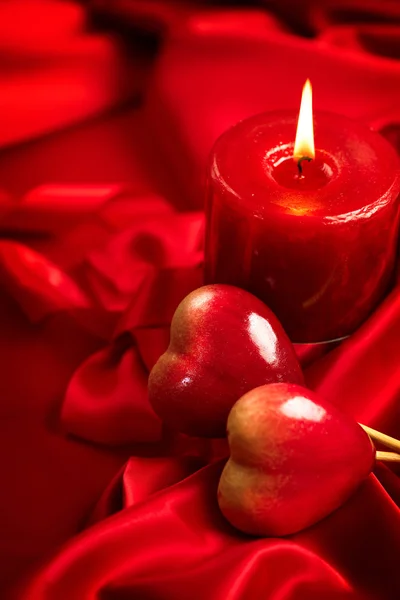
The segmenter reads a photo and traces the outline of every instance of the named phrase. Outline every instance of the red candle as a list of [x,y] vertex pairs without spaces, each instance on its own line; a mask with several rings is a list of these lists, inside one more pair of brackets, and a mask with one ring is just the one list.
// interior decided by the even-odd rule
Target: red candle
[[304,89],[295,145],[297,115],[285,112],[258,115],[241,122],[222,135],[217,142],[212,153],[206,207],[207,221],[205,277],[207,283],[229,283],[246,289],[262,299],[277,315],[292,340],[296,342],[316,342],[340,338],[353,332],[381,300],[391,282],[396,252],[399,210],[400,168],[397,155],[385,139],[362,124],[334,114],[316,113],[314,121],[316,148],[314,153],[311,87],[308,82]]

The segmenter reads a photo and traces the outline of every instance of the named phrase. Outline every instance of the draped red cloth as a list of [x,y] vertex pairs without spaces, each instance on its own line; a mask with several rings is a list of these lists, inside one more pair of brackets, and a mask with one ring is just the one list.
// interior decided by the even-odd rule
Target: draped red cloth
[[[179,300],[201,284],[203,240],[202,185],[206,159],[213,141],[227,126],[258,111],[297,107],[302,83],[310,76],[314,87],[316,108],[342,113],[371,123],[400,150],[400,8],[397,0],[274,0],[240,4],[172,1],[94,0],[82,4],[55,0],[9,0],[0,4],[0,443],[1,447],[0,544],[0,597],[33,600],[125,600],[228,600],[399,599],[400,485],[396,471],[381,464],[344,506],[310,529],[282,539],[253,538],[235,531],[219,513],[215,489],[227,450],[224,440],[207,441],[171,434],[152,411],[147,398],[148,371],[168,345],[170,319]],[[338,346],[297,346],[309,386],[361,422],[400,438],[400,288],[398,284],[357,332]]]

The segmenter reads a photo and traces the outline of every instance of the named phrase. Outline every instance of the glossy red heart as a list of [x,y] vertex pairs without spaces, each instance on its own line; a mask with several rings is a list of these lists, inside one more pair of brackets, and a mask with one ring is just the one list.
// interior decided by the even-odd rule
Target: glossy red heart
[[187,434],[202,437],[221,437],[225,435],[227,418],[233,405],[244,393],[260,385],[273,382],[303,383],[303,377],[293,347],[275,315],[259,300],[246,291],[232,286],[216,284],[202,287],[188,295],[177,308],[172,321],[170,346],[153,368],[149,380],[149,399],[155,411],[168,426]]
[[344,503],[373,469],[375,458],[375,450],[368,436],[358,424],[312,392],[300,386],[291,384],[272,384],[262,386],[247,393],[235,404],[228,418],[228,440],[231,454],[221,476],[218,491],[218,500],[221,511],[236,528],[253,535],[282,536],[296,532],[312,525],[328,515]]

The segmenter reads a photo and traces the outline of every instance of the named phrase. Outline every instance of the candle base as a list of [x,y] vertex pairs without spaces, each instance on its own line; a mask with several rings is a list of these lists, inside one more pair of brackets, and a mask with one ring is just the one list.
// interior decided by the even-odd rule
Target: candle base
[[345,336],[343,337],[337,338],[330,340],[319,342],[294,343],[295,352],[303,369],[310,365],[312,363],[338,346],[351,336]]

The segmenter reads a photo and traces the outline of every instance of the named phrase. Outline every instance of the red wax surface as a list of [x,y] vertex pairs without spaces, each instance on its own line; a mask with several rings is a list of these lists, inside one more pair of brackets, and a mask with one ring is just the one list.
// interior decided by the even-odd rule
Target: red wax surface
[[327,113],[317,113],[314,117],[316,155],[314,161],[302,163],[303,173],[302,178],[292,157],[296,129],[297,113],[277,112],[258,115],[241,122],[220,137],[212,153],[206,205],[207,222],[205,274],[206,283],[229,283],[246,289],[262,299],[277,315],[292,340],[296,342],[315,342],[343,337],[353,332],[375,307],[390,285],[394,265],[399,208],[398,196],[400,186],[398,157],[387,141],[364,125],[341,116]]

